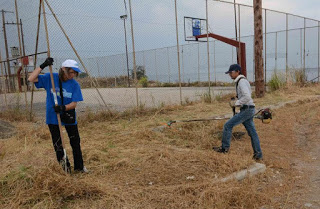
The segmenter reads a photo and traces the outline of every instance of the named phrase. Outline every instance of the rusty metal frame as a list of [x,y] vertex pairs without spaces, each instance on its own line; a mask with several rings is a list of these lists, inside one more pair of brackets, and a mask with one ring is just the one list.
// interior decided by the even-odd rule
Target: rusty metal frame
[[241,54],[241,58],[242,59],[238,60],[238,64],[241,66],[242,70],[242,74],[245,76],[247,76],[246,63],[246,47],[245,43],[241,42],[225,37],[216,34],[210,33],[209,34],[205,34],[197,36],[196,35],[196,40],[197,40],[201,38],[207,38],[208,35],[210,37],[216,39],[227,44],[235,47],[239,49]]

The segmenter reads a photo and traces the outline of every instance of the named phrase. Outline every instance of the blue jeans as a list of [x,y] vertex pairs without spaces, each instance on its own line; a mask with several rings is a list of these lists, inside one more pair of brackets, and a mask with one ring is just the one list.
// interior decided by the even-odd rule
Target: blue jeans
[[248,108],[244,109],[241,109],[239,113],[235,115],[225,123],[223,130],[222,143],[222,148],[227,149],[229,149],[231,140],[232,132],[233,127],[242,123],[245,127],[248,133],[248,134],[251,138],[251,142],[254,153],[254,157],[257,158],[262,158],[262,152],[261,150],[259,138],[257,133],[255,127],[253,120],[253,117],[255,113],[255,108]]

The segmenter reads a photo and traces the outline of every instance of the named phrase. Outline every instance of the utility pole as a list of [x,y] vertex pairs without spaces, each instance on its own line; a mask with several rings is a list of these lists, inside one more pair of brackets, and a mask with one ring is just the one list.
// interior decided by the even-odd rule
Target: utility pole
[[127,72],[128,80],[127,78],[128,82],[128,87],[130,87],[130,79],[129,68],[128,53],[127,40],[126,27],[126,23],[127,15],[123,15],[119,17],[124,20],[124,29],[125,41],[126,57]]
[[253,0],[254,18],[254,42],[255,62],[255,93],[258,98],[263,97],[265,93],[264,80],[264,75],[263,58],[262,54],[263,52],[263,38],[262,17],[262,0]]
[[[2,14],[3,30],[4,34],[4,38],[6,54],[6,60],[8,72],[9,78],[9,83],[8,81],[9,86],[7,87],[9,87],[9,91],[11,91],[11,88],[13,84],[12,80],[9,58],[8,44],[7,40],[6,29],[5,17],[5,13],[13,13],[13,12],[2,10],[1,9]],[[13,87],[12,89],[14,89]]]

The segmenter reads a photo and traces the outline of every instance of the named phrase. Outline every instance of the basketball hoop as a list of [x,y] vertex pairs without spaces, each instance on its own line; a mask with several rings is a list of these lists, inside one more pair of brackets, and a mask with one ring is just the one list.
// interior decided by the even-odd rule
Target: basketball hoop
[[185,15],[184,20],[184,29],[185,41],[196,41],[205,42],[208,40],[198,40],[197,36],[205,34],[207,34],[206,25],[207,22],[206,19],[197,18],[193,17],[186,17]]

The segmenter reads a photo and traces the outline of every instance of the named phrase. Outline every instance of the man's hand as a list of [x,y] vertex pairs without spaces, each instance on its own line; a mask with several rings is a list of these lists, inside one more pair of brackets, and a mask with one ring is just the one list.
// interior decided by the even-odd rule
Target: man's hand
[[235,107],[236,100],[233,96],[229,102],[230,107],[233,108]]
[[64,105],[58,105],[53,107],[55,112],[58,113],[62,112],[66,110],[66,106]]
[[43,70],[45,67],[53,65],[54,60],[52,59],[54,58],[48,57],[40,66],[41,69]]

